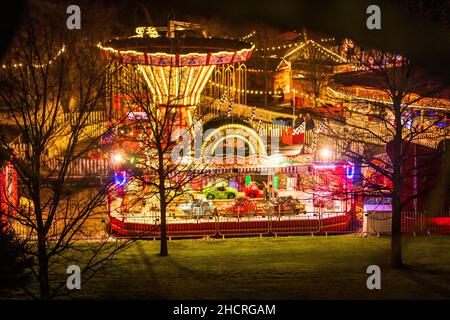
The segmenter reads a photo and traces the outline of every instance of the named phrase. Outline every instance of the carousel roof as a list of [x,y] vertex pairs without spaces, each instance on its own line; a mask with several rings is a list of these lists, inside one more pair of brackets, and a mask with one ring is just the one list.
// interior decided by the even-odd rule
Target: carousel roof
[[[409,79],[411,84],[410,84],[409,89],[411,93],[415,93],[421,96],[438,98],[450,100],[450,87],[442,80],[421,70],[416,69],[416,72],[412,73]],[[348,87],[353,86],[363,87],[368,89],[381,90],[388,90],[388,88],[386,80],[381,73],[378,73],[364,70],[356,71],[333,75],[333,82],[334,84]]]
[[186,54],[195,52],[198,53],[202,53],[222,51],[228,51],[232,52],[241,50],[242,49],[251,49],[252,45],[249,43],[231,39],[213,38],[188,37],[174,38],[160,37],[156,38],[134,37],[136,38],[115,39],[105,42],[103,46],[112,48],[117,50],[124,51],[131,50],[144,53],[144,52],[151,53],[163,52],[169,54]]
[[114,39],[98,45],[109,55],[108,58],[118,57],[125,63],[163,66],[167,65],[178,66],[212,65],[223,64],[228,64],[236,62],[246,61],[250,56],[253,48],[253,44],[231,39],[184,37],[175,38],[159,37],[155,38],[145,37],[136,37],[124,39]]

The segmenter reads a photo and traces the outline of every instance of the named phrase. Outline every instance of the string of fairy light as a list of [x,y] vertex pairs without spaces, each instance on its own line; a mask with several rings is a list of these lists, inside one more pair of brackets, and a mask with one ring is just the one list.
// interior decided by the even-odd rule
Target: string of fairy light
[[[52,64],[59,56],[65,52],[65,45],[63,45],[53,58],[49,59],[46,63],[40,64],[33,64],[31,65],[35,68],[42,68]],[[15,68],[19,68],[24,66],[24,64],[20,63],[15,63],[9,66]],[[6,68],[7,66],[8,65],[4,64],[3,63],[2,68]]]
[[[383,112],[377,106],[378,102],[387,105],[391,104],[391,102],[364,97],[360,97],[345,93],[334,90],[330,87],[326,88],[331,92],[333,96],[341,96],[343,95],[354,99],[363,100],[368,103],[369,103],[369,107],[356,107],[351,105],[351,104],[346,107],[351,112],[363,112],[369,115],[379,115]],[[262,95],[267,94],[271,95],[277,93],[276,91],[247,90],[232,88],[222,85],[215,83],[210,80],[209,82],[213,85],[222,89],[228,89],[235,92],[242,93],[257,95]],[[316,100],[322,104],[329,104],[332,100],[325,100],[321,98],[316,98],[313,96],[303,92],[298,93],[298,91],[294,90],[298,96],[312,101]],[[218,111],[221,105],[225,102],[227,96],[226,92],[225,92],[218,107]],[[253,109],[250,118],[254,119],[257,110]],[[409,107],[419,109],[424,107],[415,105],[410,105]],[[227,114],[229,114],[233,104],[232,101],[227,110]],[[440,108],[431,108],[430,109],[440,110]],[[371,103],[375,103],[375,105],[370,105]]]
[[[346,59],[342,57],[334,52],[324,47],[320,44],[312,40],[305,41],[307,42],[300,41],[298,42],[281,45],[263,48],[254,48],[255,52],[261,51],[262,52],[268,52],[273,51],[290,48],[294,47],[293,50],[288,51],[287,53],[282,56],[283,60],[287,58],[303,48],[308,44],[310,44],[316,48],[320,53],[326,56],[335,62],[340,63],[347,63]],[[334,38],[327,39],[321,39],[320,42],[325,42],[334,41]]]
[[302,44],[304,42],[300,41],[298,42],[281,45],[269,47],[263,48],[255,48],[254,51],[273,51],[278,50],[285,49],[297,46]]
[[307,40],[311,42],[313,46],[315,46],[318,51],[325,55],[329,55],[327,56],[336,62],[342,62],[346,63],[347,62],[346,59],[337,54],[330,50],[313,41],[314,40]]
[[[281,45],[265,47],[266,48],[254,48],[255,53],[259,51],[267,52],[296,47],[294,50],[290,51],[283,56],[283,59],[291,55],[299,50],[304,47],[307,43],[311,43],[313,45],[322,53],[326,55],[330,58],[336,62],[347,62],[344,58],[330,50],[326,48],[312,40],[305,41],[307,42],[300,41],[298,42]],[[250,33],[240,38],[243,42],[253,37],[257,32],[252,30]],[[335,41],[335,37],[331,37],[318,40],[322,43],[331,42]],[[250,43],[254,44],[253,42]]]
[[333,61],[339,63],[347,63],[346,59],[326,48],[316,42],[312,40],[308,40],[308,41],[303,43],[287,53],[283,56],[283,59],[285,59],[292,55],[296,52],[300,50],[310,43],[317,50],[322,54],[326,56]]
[[[326,89],[330,91],[332,95],[339,96],[343,96],[347,98],[358,100],[363,100],[364,102],[373,103],[377,105],[382,104],[387,106],[392,105],[392,101],[383,100],[379,99],[375,99],[366,97],[361,97],[347,93],[338,91],[331,88],[332,87],[327,87],[328,88]],[[448,109],[444,108],[430,106],[412,105],[414,104],[407,105],[409,104],[402,104],[402,106],[406,106],[407,108],[418,109],[424,109],[437,110],[444,111]],[[349,107],[350,110],[359,111],[365,111],[365,109],[361,108]],[[379,111],[375,111],[375,113],[380,113]]]
[[[228,86],[216,83],[209,79],[209,83],[214,86],[221,89],[228,90],[239,93],[239,94],[243,93],[253,95],[266,95],[266,94],[270,95],[280,93],[280,91],[273,91],[255,90],[241,89],[229,87]],[[298,96],[308,99],[315,100],[316,98],[306,93],[300,92],[299,94],[297,90],[294,91],[300,95]],[[320,102],[325,103],[325,100],[318,98],[316,99]]]
[[241,38],[242,41],[244,41],[252,37],[256,34],[256,31],[253,31],[248,34],[242,37]]
[[330,38],[320,39],[321,42],[331,42],[335,41],[335,38],[333,37]]

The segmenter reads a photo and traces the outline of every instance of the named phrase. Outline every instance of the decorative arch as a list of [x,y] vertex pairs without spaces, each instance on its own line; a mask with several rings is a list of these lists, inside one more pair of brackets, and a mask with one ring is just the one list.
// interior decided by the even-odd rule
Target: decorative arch
[[[250,153],[249,155],[258,155],[267,156],[266,145],[263,140],[252,127],[243,120],[237,121],[233,121],[233,118],[226,120],[222,117],[210,120],[203,128],[206,133],[203,137],[203,141],[201,151],[202,156],[210,156],[220,143],[221,143],[228,138],[234,138],[242,141],[248,145]],[[231,130],[231,135],[229,132]],[[226,134],[228,130],[228,135]]]
[[211,151],[217,150],[216,149],[217,147],[220,143],[229,138],[236,138],[245,142],[249,147],[251,152],[251,156],[252,155],[258,154],[256,153],[256,149],[254,145],[249,139],[244,136],[240,134],[230,134],[232,135],[224,136],[220,138],[212,144],[211,143],[212,147],[208,149]]

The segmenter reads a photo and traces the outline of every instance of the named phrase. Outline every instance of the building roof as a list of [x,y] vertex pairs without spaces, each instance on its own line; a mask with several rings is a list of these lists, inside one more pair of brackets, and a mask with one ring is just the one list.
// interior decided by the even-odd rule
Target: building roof
[[269,57],[265,58],[260,56],[252,56],[246,63],[247,69],[250,70],[254,70],[261,71],[265,70],[265,65],[267,62],[267,70],[268,72],[272,72],[277,71],[278,67],[283,60],[284,62],[283,58],[277,57]]
[[165,37],[152,38],[146,37],[142,38],[138,37],[133,38],[117,39],[110,40],[104,43],[103,46],[122,51],[129,50],[140,52],[153,53],[157,53],[161,52],[169,54],[185,54],[194,52],[199,53],[215,52],[228,51],[232,52],[244,49],[248,49],[252,48],[252,44],[245,42],[231,39],[190,37],[172,39]]
[[[418,70],[417,72],[413,73],[410,79],[411,84],[411,92],[419,95],[423,97],[430,97],[450,100],[450,88],[445,82],[438,78],[428,74],[422,70]],[[388,90],[386,81],[381,74],[366,70],[359,70],[361,71],[348,72],[334,75],[333,80],[334,84],[350,87],[351,86],[357,86],[375,90]]]

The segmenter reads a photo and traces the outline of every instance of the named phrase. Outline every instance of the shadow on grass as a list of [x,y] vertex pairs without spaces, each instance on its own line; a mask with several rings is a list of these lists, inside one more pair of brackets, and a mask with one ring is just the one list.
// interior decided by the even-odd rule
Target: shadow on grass
[[409,264],[404,266],[402,270],[404,276],[417,285],[443,298],[450,299],[450,275],[448,271],[431,267],[427,265],[415,264]]
[[171,266],[180,274],[184,274],[185,278],[190,280],[189,282],[202,286],[206,286],[209,292],[213,292],[216,296],[202,296],[201,299],[236,299],[236,295],[230,289],[223,285],[218,284],[216,280],[210,280],[211,276],[203,271],[195,270],[194,268],[190,268],[186,265],[181,263],[169,256],[162,259],[166,260],[166,262],[171,264]]
[[[405,269],[397,270],[389,268],[389,238],[325,237],[310,238],[292,238],[266,239],[229,239],[225,241],[179,241],[171,243],[171,256],[162,257],[157,254],[158,242],[137,241],[129,251],[122,253],[105,280],[98,279],[86,294],[95,297],[113,299],[289,299],[449,299],[450,295],[450,266],[448,262],[448,250],[442,249],[450,247],[450,238],[445,237],[427,238],[416,238],[405,246]],[[373,264],[380,265],[382,272],[382,290],[368,290],[366,286],[366,267]]]

